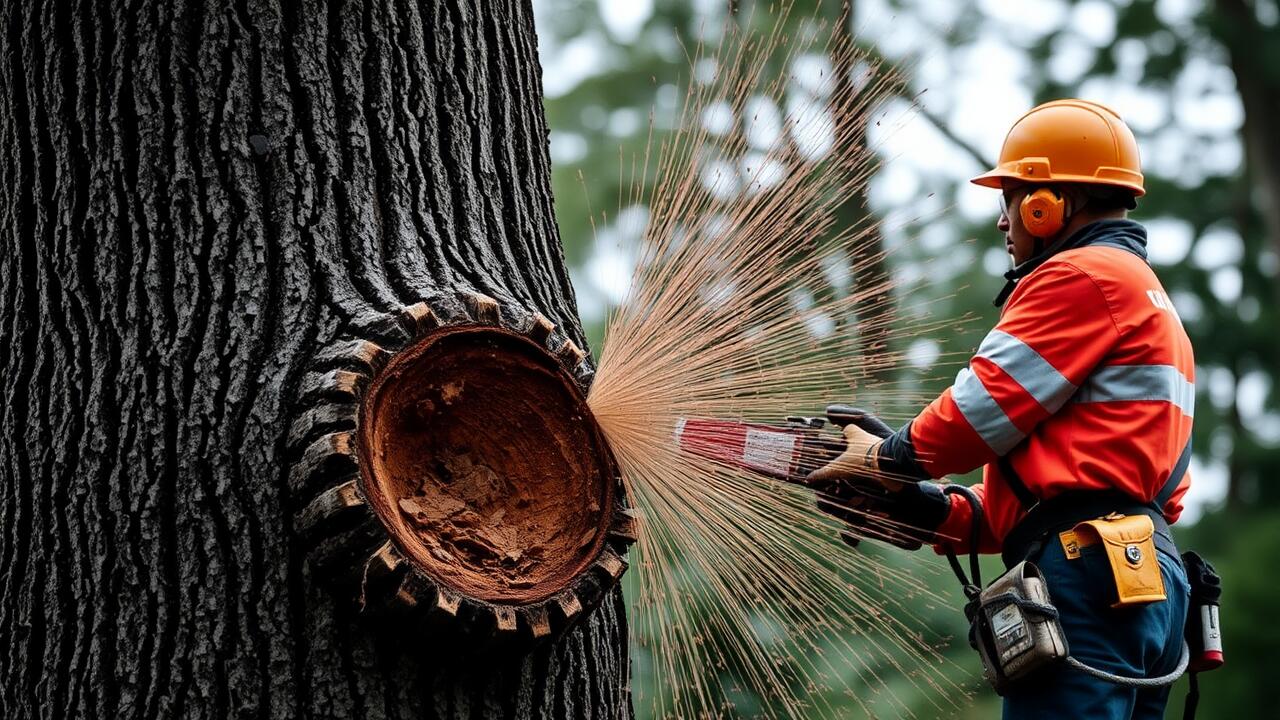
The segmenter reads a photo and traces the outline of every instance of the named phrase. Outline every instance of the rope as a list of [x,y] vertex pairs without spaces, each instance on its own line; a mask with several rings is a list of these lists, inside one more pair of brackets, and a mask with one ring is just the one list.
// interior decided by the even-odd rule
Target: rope
[[1059,618],[1059,612],[1055,606],[1032,601],[1012,592],[1004,592],[989,598],[982,604],[986,606],[1013,604],[1022,609],[1052,620]]
[[[1183,675],[1189,664],[1190,652],[1187,644],[1184,640],[1178,666],[1171,672],[1162,676],[1151,678],[1134,678],[1114,674],[1088,665],[1072,656],[1066,656],[1065,661],[1070,667],[1099,679],[1123,686],[1138,688],[1148,688],[1163,687],[1172,684]],[[1056,607],[1024,599],[1013,593],[1003,593],[989,599],[986,605],[992,605],[998,602],[1008,602],[1022,609],[1053,620],[1060,616]]]
[[[979,606],[978,599],[982,588],[977,551],[983,519],[981,503],[971,489],[961,485],[950,484],[943,487],[944,493],[962,495],[968,500],[972,510],[970,561],[970,575],[966,576],[958,557],[949,544],[946,549],[947,560],[969,599],[971,604],[965,608],[968,616],[971,607],[976,613],[981,606],[989,607],[998,603],[1014,604],[1025,611],[1053,620],[1059,617],[1058,609],[1050,604],[1044,604],[1029,600],[1013,592],[1005,592],[988,599]],[[1184,674],[1189,664],[1190,649],[1184,640],[1179,664],[1171,673],[1153,678],[1135,678],[1118,675],[1090,666],[1069,655],[1064,660],[1068,666],[1099,679],[1126,687],[1143,688],[1155,688],[1171,685]],[[1198,688],[1193,684],[1196,676],[1192,673],[1194,701],[1189,695],[1188,704],[1193,719],[1198,696]],[[971,615],[970,643],[974,645],[978,635],[978,619]]]
[[[1178,666],[1171,672],[1162,676],[1151,678],[1134,678],[1114,674],[1088,665],[1072,656],[1068,656],[1064,659],[1067,665],[1077,670],[1099,679],[1126,687],[1141,688],[1155,688],[1171,685],[1183,675],[1189,665],[1190,649],[1184,640]],[[1036,614],[1051,620],[1059,618],[1059,612],[1056,607],[1029,600],[1011,592],[1005,592],[990,598],[983,604],[988,607],[997,605],[1012,604],[1030,613]]]
[[953,571],[964,588],[966,596],[972,600],[981,592],[982,584],[978,549],[981,537],[981,529],[984,521],[982,504],[974,491],[964,485],[952,483],[943,486],[944,494],[964,495],[971,508],[970,560],[970,576],[965,575],[954,549],[949,542],[946,546],[946,555]]
[[1116,675],[1085,664],[1072,656],[1066,657],[1066,662],[1070,667],[1102,680],[1127,687],[1142,688],[1153,688],[1162,687],[1173,684],[1186,670],[1189,664],[1190,654],[1189,648],[1184,640],[1180,661],[1175,670],[1165,675],[1153,678],[1135,678]]

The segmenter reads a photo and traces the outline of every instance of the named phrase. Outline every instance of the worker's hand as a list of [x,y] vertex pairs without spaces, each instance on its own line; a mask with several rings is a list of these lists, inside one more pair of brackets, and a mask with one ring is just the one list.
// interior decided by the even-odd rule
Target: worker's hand
[[863,537],[877,540],[913,551],[933,540],[936,531],[949,512],[949,501],[937,484],[894,478],[880,471],[878,457],[880,445],[894,430],[866,410],[844,405],[832,405],[827,407],[827,416],[834,423],[842,425],[847,446],[845,451],[833,461],[809,474],[805,482],[817,492],[817,508],[847,524],[840,537],[847,543],[855,546]]
[[817,489],[817,505],[820,510],[844,522],[846,526],[840,533],[843,540],[850,545],[856,545],[860,539],[866,538],[883,542],[908,550],[916,550],[926,543],[934,542],[937,530],[949,514],[950,502],[937,483],[929,482],[902,482],[897,490],[889,490],[882,486],[859,482],[840,481]]
[[851,423],[842,428],[847,447],[843,453],[827,464],[810,473],[805,480],[808,485],[817,487],[855,478],[872,479],[878,470],[878,450],[882,439]]

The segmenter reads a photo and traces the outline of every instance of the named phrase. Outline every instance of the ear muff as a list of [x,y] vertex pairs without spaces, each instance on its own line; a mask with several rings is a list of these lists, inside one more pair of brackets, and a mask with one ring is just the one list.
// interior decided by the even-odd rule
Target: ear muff
[[1026,196],[1020,204],[1020,215],[1023,227],[1033,236],[1041,238],[1048,238],[1060,232],[1065,225],[1065,200],[1054,188],[1042,187]]

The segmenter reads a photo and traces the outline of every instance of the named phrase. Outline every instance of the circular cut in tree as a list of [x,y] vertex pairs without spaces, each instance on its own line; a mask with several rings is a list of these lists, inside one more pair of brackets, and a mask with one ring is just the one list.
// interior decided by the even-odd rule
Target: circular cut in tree
[[296,522],[312,553],[312,569],[371,615],[390,611],[430,631],[488,637],[513,647],[561,633],[599,602],[627,568],[623,555],[636,533],[615,461],[584,399],[592,373],[581,351],[542,317],[470,292],[456,302],[419,303],[323,353],[303,384],[293,438],[301,450],[290,479],[301,504]]
[[427,575],[471,597],[490,602],[523,603],[544,599],[564,590],[596,557],[608,531],[614,488],[608,451],[572,378],[545,350],[519,334],[484,326],[440,327],[395,357],[374,380],[364,399],[356,451],[363,461],[360,488],[386,526],[396,547]]

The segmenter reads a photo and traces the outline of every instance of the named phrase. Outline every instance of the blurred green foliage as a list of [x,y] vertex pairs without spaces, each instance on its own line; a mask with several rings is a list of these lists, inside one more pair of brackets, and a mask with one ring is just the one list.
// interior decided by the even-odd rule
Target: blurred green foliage
[[[1148,191],[1134,217],[1150,225],[1157,270],[1182,316],[1197,353],[1196,478],[1212,491],[1198,522],[1177,526],[1180,545],[1199,549],[1225,577],[1223,616],[1228,667],[1203,678],[1200,718],[1272,716],[1270,688],[1263,675],[1280,643],[1280,630],[1269,611],[1280,599],[1280,482],[1280,415],[1276,393],[1280,294],[1280,136],[1269,125],[1280,108],[1280,11],[1275,0],[1073,0],[934,2],[927,0],[862,0],[854,5],[854,23],[869,51],[884,53],[907,69],[947,80],[932,87],[918,75],[902,95],[923,97],[921,118],[973,165],[958,172],[915,172],[912,201],[877,201],[874,180],[869,207],[886,221],[883,239],[902,297],[935,299],[935,317],[976,317],[962,329],[937,334],[946,354],[903,373],[932,393],[943,388],[997,314],[989,301],[1002,281],[987,249],[999,243],[989,217],[964,212],[963,176],[999,148],[965,133],[966,99],[945,74],[995,40],[1023,70],[1007,90],[1028,104],[1073,94],[1148,109],[1135,124],[1146,162]],[[619,296],[607,272],[639,238],[633,223],[613,222],[625,207],[634,158],[642,158],[653,118],[655,144],[670,127],[700,39],[714,43],[723,22],[743,22],[717,2],[692,3],[660,0],[628,26],[600,10],[609,1],[543,0],[536,5],[543,54],[557,216],[592,345],[599,348],[606,307]],[[930,584],[956,606],[920,609],[939,633],[963,638],[959,592],[938,559],[900,554],[894,561],[929,570]],[[976,660],[960,639],[949,650],[958,680],[977,692],[964,717],[993,717],[999,700],[978,685]],[[633,651],[633,689],[643,718],[649,694],[663,691],[643,648]],[[922,694],[914,703],[921,717],[951,717],[956,711]],[[838,13],[831,3],[798,2],[795,17]],[[763,702],[744,693],[740,709]],[[890,415],[909,416],[915,408],[900,408]],[[886,172],[899,161],[885,156]]]

